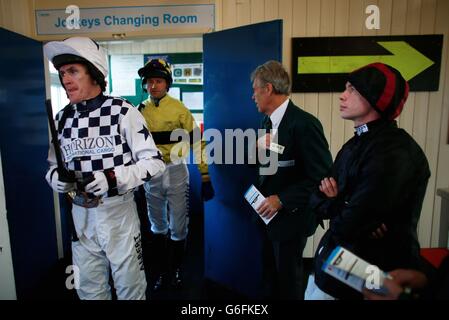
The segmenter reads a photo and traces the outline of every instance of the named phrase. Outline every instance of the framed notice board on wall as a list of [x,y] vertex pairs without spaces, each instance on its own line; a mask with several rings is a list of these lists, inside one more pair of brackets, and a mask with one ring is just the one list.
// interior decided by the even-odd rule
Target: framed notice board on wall
[[141,80],[136,71],[143,66],[148,61],[155,58],[160,58],[169,62],[172,68],[173,82],[169,92],[170,95],[182,101],[190,109],[192,113],[203,113],[203,76],[204,72],[203,68],[202,53],[172,53],[128,55],[113,55],[109,56],[110,70],[109,81],[111,94],[121,96],[128,100],[136,106],[148,98],[148,94],[143,90]]

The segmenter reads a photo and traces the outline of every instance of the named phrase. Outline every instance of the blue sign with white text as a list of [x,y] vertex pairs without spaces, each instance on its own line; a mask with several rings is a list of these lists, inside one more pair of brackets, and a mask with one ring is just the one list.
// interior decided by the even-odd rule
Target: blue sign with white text
[[109,32],[113,29],[114,33],[134,31],[144,31],[151,30],[187,28],[198,29],[213,30],[215,26],[214,16],[215,14],[215,7],[212,3],[199,5],[176,5],[133,7],[88,8],[80,8],[74,5],[70,6],[65,9],[36,10],[36,29],[38,35],[66,34],[72,34],[98,32]]

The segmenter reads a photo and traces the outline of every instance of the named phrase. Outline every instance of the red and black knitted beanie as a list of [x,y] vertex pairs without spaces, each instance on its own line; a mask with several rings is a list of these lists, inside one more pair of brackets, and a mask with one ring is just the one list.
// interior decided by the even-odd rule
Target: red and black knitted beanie
[[357,90],[371,105],[382,117],[391,120],[395,119],[400,114],[407,99],[409,91],[409,87],[408,82],[404,79],[399,71],[388,65],[381,63],[372,63],[354,71],[348,75],[348,80]]

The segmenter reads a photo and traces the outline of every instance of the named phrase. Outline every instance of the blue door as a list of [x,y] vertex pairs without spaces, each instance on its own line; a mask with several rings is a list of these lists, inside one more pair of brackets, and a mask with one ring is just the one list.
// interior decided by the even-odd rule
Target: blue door
[[[249,74],[259,65],[269,60],[282,60],[282,19],[208,34],[203,37],[205,79],[204,84],[204,121],[206,130],[211,128],[220,130],[224,141],[225,129],[241,129],[258,128],[261,118],[252,99],[252,85]],[[209,168],[216,195],[213,199],[205,203],[205,214],[204,218],[205,232],[205,277],[250,297],[259,298],[262,290],[261,271],[261,235],[254,222],[254,212],[245,201],[243,196],[247,188],[257,180],[257,170],[246,165],[228,164],[211,164]],[[223,163],[225,159],[223,150]]]
[[18,299],[43,298],[42,288],[49,285],[43,281],[49,278],[50,271],[54,266],[57,260],[56,232],[52,191],[45,181],[45,175],[47,168],[48,140],[48,128],[45,107],[45,87],[42,43],[0,28],[0,41],[2,45],[0,52],[0,121],[0,146],[3,170],[6,206],[17,294]]

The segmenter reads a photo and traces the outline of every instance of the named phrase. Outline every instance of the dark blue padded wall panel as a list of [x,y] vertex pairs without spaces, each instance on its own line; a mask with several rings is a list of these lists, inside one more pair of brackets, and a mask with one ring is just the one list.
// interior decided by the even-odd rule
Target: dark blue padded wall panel
[[[259,65],[269,60],[282,60],[282,20],[272,21],[203,35],[205,81],[204,86],[204,121],[206,130],[211,128],[218,129],[224,138],[225,129],[257,129],[261,118],[252,99],[252,85],[249,74]],[[212,164],[209,168],[216,195],[214,199],[205,203],[205,277],[250,297],[260,297],[262,287],[260,259],[261,243],[260,231],[252,220],[255,213],[244,200],[243,196],[246,189],[257,180],[257,170],[244,165],[228,164]]]
[[9,227],[17,294],[19,299],[38,297],[38,287],[44,285],[42,281],[57,261],[57,250],[53,199],[51,190],[44,179],[47,167],[48,139],[48,129],[45,108],[45,88],[42,43],[0,28],[0,39],[2,46],[0,53],[0,147],[2,160],[7,214]]

